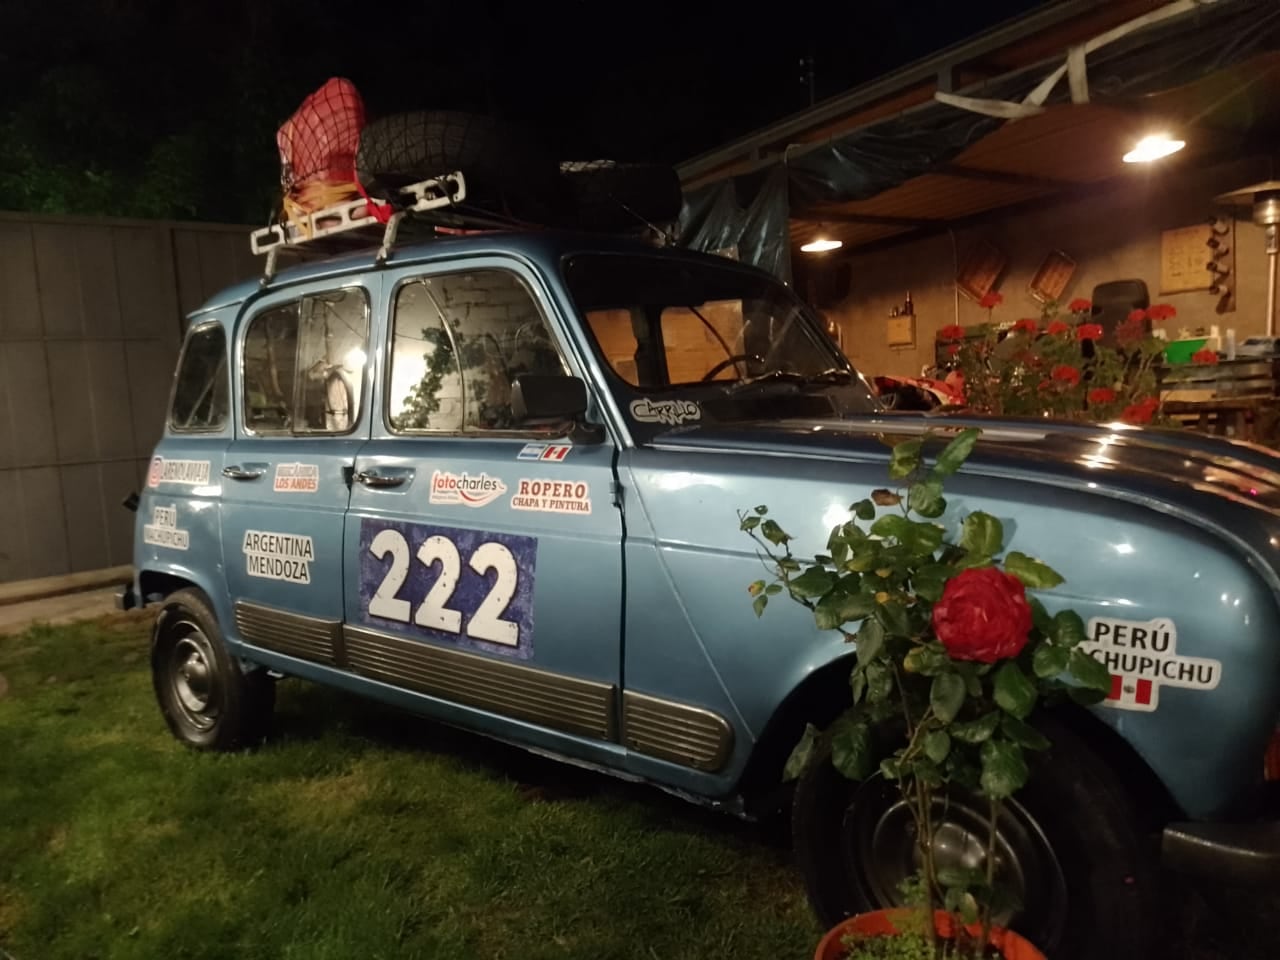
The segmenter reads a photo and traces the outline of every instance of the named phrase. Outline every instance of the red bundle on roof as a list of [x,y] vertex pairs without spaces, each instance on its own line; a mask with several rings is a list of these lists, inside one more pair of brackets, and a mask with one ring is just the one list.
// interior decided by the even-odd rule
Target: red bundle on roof
[[355,158],[365,120],[364,104],[354,85],[344,78],[332,78],[308,97],[278,131],[276,139],[282,165],[281,178],[285,192],[284,209],[289,219],[302,222],[306,214],[359,195],[355,174]]

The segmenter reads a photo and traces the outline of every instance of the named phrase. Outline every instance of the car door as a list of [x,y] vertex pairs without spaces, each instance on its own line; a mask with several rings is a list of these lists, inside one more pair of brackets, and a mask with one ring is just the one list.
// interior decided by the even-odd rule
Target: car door
[[369,321],[378,281],[372,283],[316,284],[290,288],[253,302],[242,317],[237,334],[237,427],[222,466],[222,535],[224,568],[238,635],[248,645],[285,657],[336,666],[342,616],[343,523],[349,500],[350,478],[358,449],[368,439],[370,417],[366,394]]
[[536,429],[515,422],[511,402],[512,379],[522,374],[567,375],[575,370],[562,325],[537,275],[518,261],[492,257],[399,271],[388,277],[385,347],[377,391],[379,410],[370,441],[357,456],[346,534],[346,654],[351,671],[418,694],[438,712],[474,726],[510,735],[572,754],[595,757],[616,748],[622,595],[622,518],[613,494],[615,444],[573,442],[559,429]]

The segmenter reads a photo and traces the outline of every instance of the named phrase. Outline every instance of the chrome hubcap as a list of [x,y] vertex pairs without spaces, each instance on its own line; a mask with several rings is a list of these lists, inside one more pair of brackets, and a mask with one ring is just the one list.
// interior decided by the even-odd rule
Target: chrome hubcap
[[206,730],[213,726],[218,716],[215,694],[215,677],[208,641],[198,629],[193,628],[175,643],[170,658],[170,685],[175,703],[188,723],[197,729]]

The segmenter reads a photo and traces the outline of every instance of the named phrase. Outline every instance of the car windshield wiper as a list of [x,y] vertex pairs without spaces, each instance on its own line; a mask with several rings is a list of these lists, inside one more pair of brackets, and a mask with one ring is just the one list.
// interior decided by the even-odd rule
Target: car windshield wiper
[[830,368],[815,374],[803,374],[780,369],[773,369],[752,377],[746,378],[729,385],[726,389],[726,393],[731,395],[750,386],[769,383],[790,383],[802,386],[850,382],[852,375],[849,371],[839,368]]

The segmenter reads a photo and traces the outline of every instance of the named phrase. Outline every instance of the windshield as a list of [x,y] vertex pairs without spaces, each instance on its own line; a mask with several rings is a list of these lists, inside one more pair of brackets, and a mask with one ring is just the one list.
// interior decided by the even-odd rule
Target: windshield
[[736,266],[643,255],[583,254],[572,257],[565,267],[566,282],[615,388],[634,420],[672,424],[701,419],[731,420],[826,416],[877,410],[879,406],[865,383],[822,329],[811,311],[780,282]]

